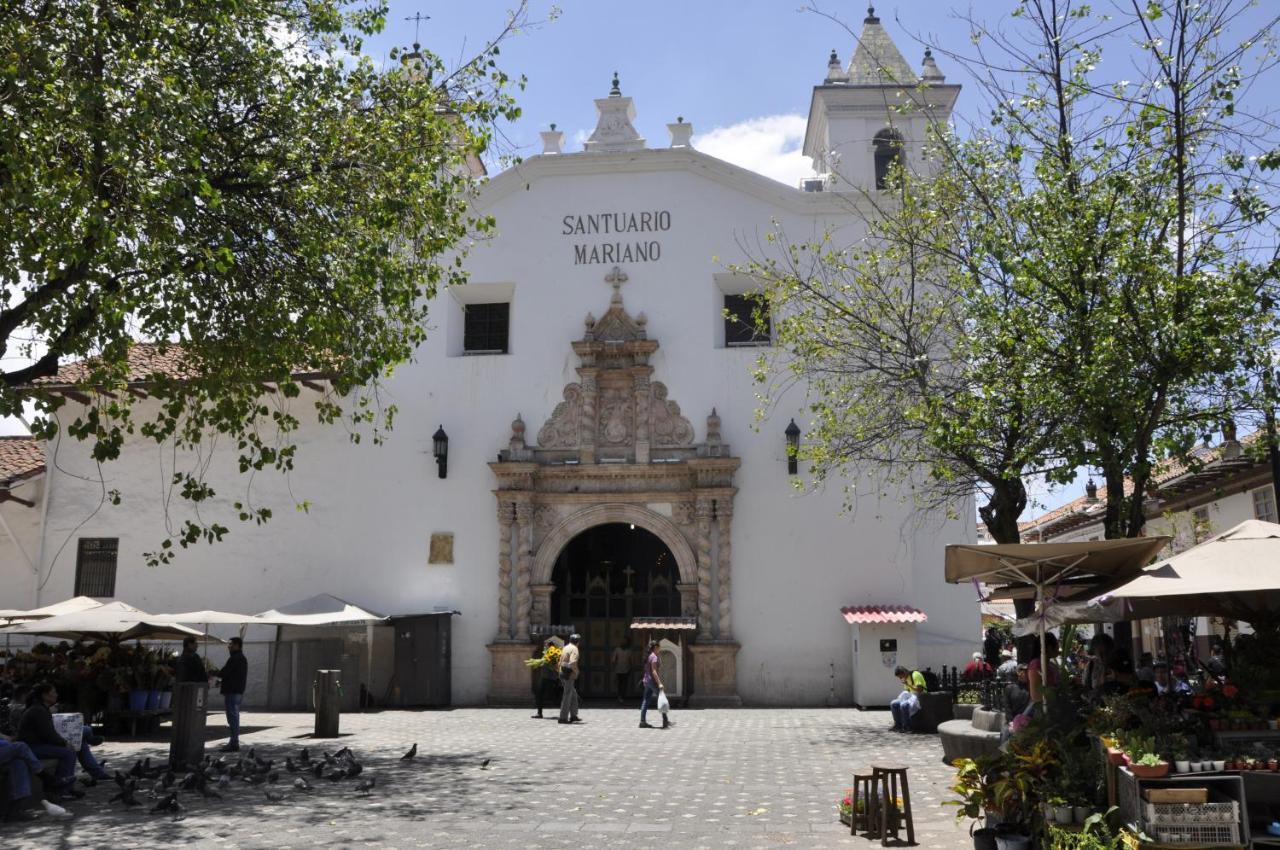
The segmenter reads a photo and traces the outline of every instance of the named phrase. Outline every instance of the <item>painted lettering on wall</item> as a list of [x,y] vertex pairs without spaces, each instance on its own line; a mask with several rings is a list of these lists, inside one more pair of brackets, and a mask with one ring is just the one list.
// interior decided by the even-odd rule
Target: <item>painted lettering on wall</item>
[[656,261],[660,259],[662,246],[658,239],[643,238],[643,234],[654,234],[669,231],[671,226],[671,213],[664,210],[633,212],[612,212],[585,214],[566,214],[562,220],[562,236],[623,236],[637,234],[640,238],[574,241],[574,265],[593,264],[612,264]]

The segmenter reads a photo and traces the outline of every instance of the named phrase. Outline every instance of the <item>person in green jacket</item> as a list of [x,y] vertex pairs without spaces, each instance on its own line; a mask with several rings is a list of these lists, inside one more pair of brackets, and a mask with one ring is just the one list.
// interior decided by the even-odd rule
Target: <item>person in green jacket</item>
[[926,692],[927,686],[924,676],[920,671],[912,671],[902,666],[897,666],[894,673],[903,683],[904,689],[900,695],[890,703],[890,709],[894,720],[894,724],[891,731],[895,731],[908,733],[912,731],[911,726],[911,717],[921,709],[918,694]]

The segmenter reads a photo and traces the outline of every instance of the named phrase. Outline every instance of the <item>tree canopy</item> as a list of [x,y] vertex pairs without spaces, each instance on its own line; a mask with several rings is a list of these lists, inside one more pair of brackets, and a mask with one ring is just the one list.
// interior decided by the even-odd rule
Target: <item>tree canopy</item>
[[[1276,140],[1272,124],[1240,105],[1253,84],[1274,68],[1273,19],[1243,30],[1240,0],[1117,2],[1106,14],[1069,0],[1020,0],[1010,25],[994,31],[971,19],[976,56],[949,56],[969,70],[990,110],[983,124],[960,128],[935,122],[916,168],[899,168],[884,192],[863,191],[858,209],[868,209],[865,238],[853,245],[800,245],[754,263],[747,270],[763,282],[762,301],[778,318],[778,356],[767,364],[805,382],[815,427],[802,449],[820,477],[830,471],[888,467],[932,506],[977,489],[987,497],[979,512],[997,542],[1016,542],[1029,476],[1069,482],[1081,465],[1098,469],[1108,485],[1105,524],[1108,538],[1140,535],[1154,466],[1162,456],[1187,457],[1196,436],[1212,430],[1245,399],[1249,365],[1272,338],[1277,239],[1267,216],[1276,199],[1267,171]],[[1107,44],[1127,53],[1137,71],[1132,81],[1100,78],[1100,55]],[[917,110],[927,98],[906,96],[898,110]]]
[[[264,384],[291,398],[303,392],[298,373],[325,376],[331,389],[315,398],[319,417],[387,428],[395,411],[376,401],[379,382],[423,341],[427,301],[438,289],[464,279],[458,249],[491,223],[467,210],[475,184],[472,167],[492,145],[495,123],[518,116],[511,79],[498,66],[499,44],[526,19],[523,5],[498,25],[496,37],[454,68],[422,49],[383,69],[361,53],[362,39],[385,27],[385,2],[354,5],[336,0],[0,0],[0,363],[23,363],[0,372],[0,416],[14,415],[34,402],[41,437],[59,430],[90,443],[97,461],[113,460],[131,433],[187,449],[219,433],[238,446],[240,470],[291,469],[296,416],[264,400]],[[181,368],[137,373],[129,352],[140,341],[176,356]],[[195,503],[215,495],[196,469],[175,473],[172,488]],[[173,537],[182,544],[220,537],[227,529],[188,520]],[[47,391],[52,382],[90,402],[63,416],[66,395]],[[238,505],[242,519],[264,521],[271,508]],[[142,376],[147,387],[132,394],[121,390]],[[165,540],[156,560],[166,559],[174,540]],[[143,391],[160,403],[139,405]]]

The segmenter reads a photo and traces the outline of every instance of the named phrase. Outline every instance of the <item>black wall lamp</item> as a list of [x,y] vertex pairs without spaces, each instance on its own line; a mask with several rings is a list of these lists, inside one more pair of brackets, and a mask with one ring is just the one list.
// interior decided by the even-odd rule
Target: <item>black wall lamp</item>
[[784,433],[786,438],[787,448],[787,460],[788,474],[793,475],[798,474],[798,456],[799,440],[801,431],[792,418]]
[[433,453],[438,465],[438,477],[444,480],[447,476],[448,444],[449,440],[448,436],[440,425],[433,436]]

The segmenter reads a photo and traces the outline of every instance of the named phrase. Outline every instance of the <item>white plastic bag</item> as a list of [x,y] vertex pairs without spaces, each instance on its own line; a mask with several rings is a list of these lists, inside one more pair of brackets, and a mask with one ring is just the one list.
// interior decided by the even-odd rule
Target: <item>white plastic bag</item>
[[664,690],[660,690],[657,703],[657,709],[662,715],[667,715],[670,710],[670,703]]
[[84,725],[83,716],[78,713],[60,713],[52,715],[53,724],[56,732],[69,743],[72,749],[78,751],[82,744]]

